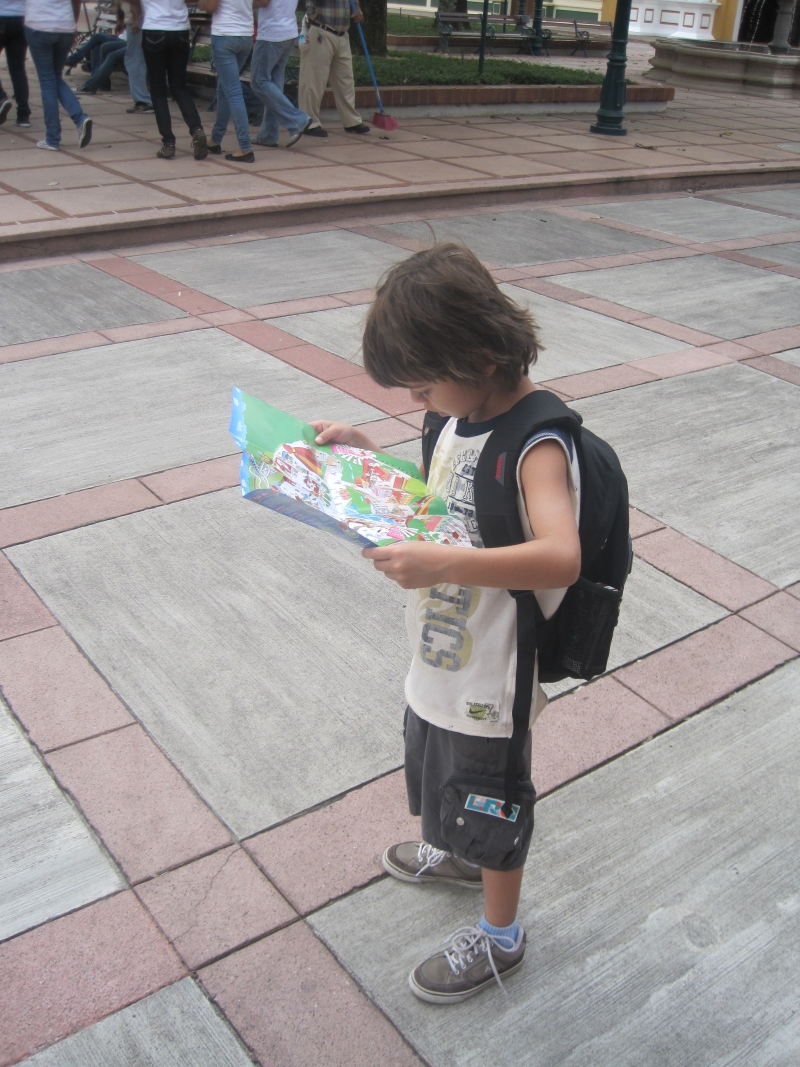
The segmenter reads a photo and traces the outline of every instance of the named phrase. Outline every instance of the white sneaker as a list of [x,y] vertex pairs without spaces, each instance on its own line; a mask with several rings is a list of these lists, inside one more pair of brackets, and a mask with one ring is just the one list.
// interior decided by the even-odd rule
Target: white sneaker
[[45,139],[41,141],[37,142],[37,147],[41,149],[53,151],[59,151],[58,147],[50,145]]

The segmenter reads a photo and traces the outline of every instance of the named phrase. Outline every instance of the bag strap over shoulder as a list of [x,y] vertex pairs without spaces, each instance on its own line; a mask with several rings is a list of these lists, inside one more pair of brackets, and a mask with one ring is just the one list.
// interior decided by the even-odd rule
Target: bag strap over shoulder
[[427,480],[430,473],[430,464],[436,444],[443,429],[451,417],[435,412],[427,411],[424,418],[422,434],[422,466]]

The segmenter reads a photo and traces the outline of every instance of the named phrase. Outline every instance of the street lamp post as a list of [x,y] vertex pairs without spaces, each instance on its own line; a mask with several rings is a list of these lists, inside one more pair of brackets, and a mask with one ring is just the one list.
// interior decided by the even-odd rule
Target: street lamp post
[[600,107],[597,112],[597,122],[590,126],[590,132],[614,136],[625,136],[627,132],[623,125],[626,91],[625,74],[627,58],[626,49],[628,39],[631,8],[631,0],[618,0],[612,34],[612,47],[608,57],[607,69],[601,91]]
[[489,0],[484,0],[483,5],[481,28],[481,33],[479,55],[479,76],[483,74],[485,58],[485,49],[488,20],[488,12]]

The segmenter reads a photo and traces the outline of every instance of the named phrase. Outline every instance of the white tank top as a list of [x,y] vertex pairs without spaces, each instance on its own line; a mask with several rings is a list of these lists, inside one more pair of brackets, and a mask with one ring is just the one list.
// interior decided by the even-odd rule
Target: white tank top
[[[418,716],[439,727],[461,733],[490,737],[510,737],[513,728],[512,717],[516,669],[516,604],[506,589],[474,586],[442,585],[410,591],[405,620],[414,658],[405,685],[406,700]],[[480,452],[502,416],[488,422],[472,424],[451,419],[442,430],[432,458],[428,482],[429,490],[445,499],[450,513],[463,518],[474,546],[483,547],[475,517],[474,476]],[[532,437],[521,452],[519,464],[530,449],[547,438],[559,441],[568,460],[569,486],[577,524],[580,504],[580,472],[575,448],[570,436],[555,430],[545,430]],[[546,618],[552,617],[567,589],[537,591],[535,595]],[[546,705],[548,699],[539,685],[536,667],[531,714],[531,724]],[[534,540],[521,492],[518,503],[525,539]]]

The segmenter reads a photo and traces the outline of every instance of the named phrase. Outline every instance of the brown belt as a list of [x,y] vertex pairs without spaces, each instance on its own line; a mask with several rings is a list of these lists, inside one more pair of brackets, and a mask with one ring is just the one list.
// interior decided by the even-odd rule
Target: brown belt
[[345,36],[347,31],[338,31],[320,22],[312,20],[309,20],[309,24],[317,28],[320,28],[339,37]]

